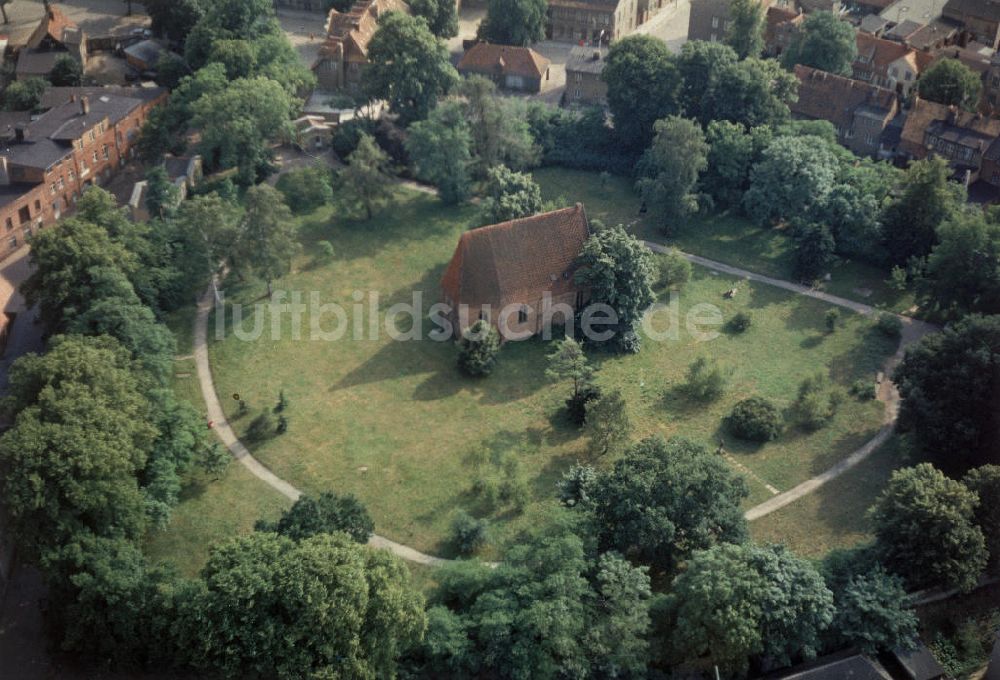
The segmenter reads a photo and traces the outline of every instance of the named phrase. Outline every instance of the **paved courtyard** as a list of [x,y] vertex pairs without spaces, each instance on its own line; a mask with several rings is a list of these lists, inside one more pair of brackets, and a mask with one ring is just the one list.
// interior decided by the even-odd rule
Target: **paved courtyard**
[[[139,1],[133,2],[132,16],[127,16],[127,4],[121,0],[62,0],[56,4],[69,18],[76,23],[90,36],[116,35],[126,33],[133,29],[147,26],[150,21]],[[43,16],[44,6],[40,0],[17,0],[6,5],[6,11],[10,21],[0,29],[1,32],[9,36],[11,45],[24,44]]]

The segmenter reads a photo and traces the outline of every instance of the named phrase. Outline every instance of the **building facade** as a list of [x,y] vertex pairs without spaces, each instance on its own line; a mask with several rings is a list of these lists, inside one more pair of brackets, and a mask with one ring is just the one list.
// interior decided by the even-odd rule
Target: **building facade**
[[607,48],[596,46],[578,46],[571,49],[565,68],[566,72],[566,85],[562,102],[563,106],[607,106],[607,86],[602,76],[608,52]]
[[930,65],[934,58],[932,54],[915,50],[902,43],[877,37],[859,31],[856,35],[857,55],[852,65],[852,78],[880,87],[893,90],[906,97],[915,86],[920,74]]
[[367,53],[368,45],[377,28],[379,18],[386,13],[396,11],[409,13],[408,6],[401,0],[358,0],[346,14],[330,9],[325,27],[326,37],[312,66],[319,88],[330,91],[345,90],[351,92],[358,91],[363,81],[365,68],[369,64]]
[[115,92],[94,88],[54,88],[46,95],[50,101],[61,95],[66,98],[34,120],[17,127],[13,136],[0,151],[0,258],[5,257],[22,245],[38,230],[53,223],[72,209],[85,188],[106,182],[114,172],[134,156],[139,133],[152,108],[166,100],[166,90],[159,88],[135,88],[127,94],[120,94],[127,88],[113,88]]
[[[917,97],[907,116],[901,135],[899,151],[906,159],[915,160],[936,156],[947,160],[957,176],[967,184],[975,183],[980,177],[986,161],[994,154],[997,139],[1000,134],[1000,120],[921,99]],[[990,170],[987,171],[986,181],[990,180]]]
[[630,33],[642,22],[644,4],[640,6],[640,0],[549,0],[548,9],[547,38],[558,41],[575,42],[584,42],[605,45]]
[[942,10],[942,16],[960,25],[966,40],[970,39],[996,49],[1000,43],[1000,2],[995,2],[988,0],[948,0]]
[[477,75],[485,77],[494,82],[498,88],[515,92],[538,93],[549,76],[549,60],[531,48],[494,44],[481,42],[473,45],[464,53],[457,65],[458,72],[463,75]]

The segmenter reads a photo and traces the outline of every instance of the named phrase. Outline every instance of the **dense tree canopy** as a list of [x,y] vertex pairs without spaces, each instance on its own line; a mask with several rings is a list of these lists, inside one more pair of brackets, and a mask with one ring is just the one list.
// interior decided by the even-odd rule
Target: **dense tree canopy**
[[786,71],[774,60],[751,57],[739,62],[723,67],[715,77],[711,89],[706,93],[702,103],[701,119],[703,123],[713,120],[725,120],[741,123],[751,128],[762,125],[776,125],[789,119],[789,104],[797,100],[798,80],[794,75]]
[[477,37],[482,40],[504,45],[526,46],[544,39],[548,4],[546,0],[488,0],[486,16],[480,24],[477,31]]
[[981,76],[957,59],[939,59],[921,74],[918,83],[919,97],[950,106],[958,106],[974,112],[978,104],[982,83]]
[[364,506],[352,495],[339,496],[331,492],[322,492],[318,497],[303,495],[275,522],[259,521],[254,528],[259,531],[276,533],[297,540],[302,540],[321,533],[344,532],[357,542],[362,544],[366,543],[374,530],[374,523]]
[[799,64],[848,77],[851,73],[851,66],[857,54],[857,48],[854,27],[831,12],[819,11],[808,15],[800,30],[796,33],[782,58],[783,63],[790,69]]
[[719,208],[739,207],[743,197],[749,186],[751,168],[760,158],[772,139],[772,130],[767,127],[758,127],[748,130],[741,124],[724,121],[713,121],[706,127],[706,140],[709,148],[706,167],[701,174],[700,185],[703,190],[712,196]]
[[681,55],[675,60],[682,79],[681,98],[684,116],[695,118],[707,124],[708,120],[705,103],[709,93],[713,91],[720,74],[738,62],[738,55],[730,46],[720,42],[696,41],[688,41],[681,47]]
[[937,230],[941,223],[950,218],[965,203],[965,190],[962,185],[949,181],[951,170],[946,160],[941,157],[912,162],[903,175],[901,187],[895,198],[886,208],[883,218],[883,235],[887,252],[892,263],[903,266],[913,257],[922,258],[929,254],[938,240]]
[[447,0],[410,0],[408,4],[413,15],[424,18],[427,22],[432,33],[439,38],[446,39],[456,36],[458,32],[458,18],[456,10],[456,4]]
[[412,161],[417,178],[437,186],[442,201],[448,204],[458,203],[466,199],[471,191],[472,135],[460,102],[448,101],[436,106],[426,121],[419,121],[411,125],[406,143],[406,150]]
[[529,173],[515,172],[501,165],[490,169],[487,174],[487,181],[484,191],[485,197],[483,201],[481,221],[485,224],[494,224],[533,215],[542,210],[541,189]]
[[813,210],[822,205],[834,187],[839,164],[835,155],[824,145],[809,137],[786,136],[778,138],[763,151],[760,161],[753,166],[750,177],[750,186],[743,199],[744,208],[749,216],[763,225],[803,218],[810,215]]
[[255,275],[264,280],[270,297],[272,290],[272,282],[290,271],[292,258],[300,250],[295,222],[279,191],[266,184],[262,184],[248,189],[245,198],[245,211],[236,243],[237,254],[234,259],[238,267]]
[[749,57],[759,57],[764,49],[765,5],[758,0],[733,0],[729,8],[729,26],[726,33],[725,42],[732,47],[741,59]]
[[1000,224],[987,220],[980,211],[970,213],[957,215],[941,224],[937,230],[938,243],[928,257],[921,285],[927,308],[936,308],[946,315],[953,318],[969,313],[1000,314]]
[[698,209],[697,197],[694,192],[700,173],[707,168],[708,146],[701,128],[696,122],[676,115],[657,121],[654,126],[654,138],[651,146],[643,155],[636,187],[646,204],[653,209],[663,228],[668,231],[675,222],[688,216]]
[[629,36],[615,42],[609,51],[601,78],[608,84],[607,102],[614,118],[615,136],[625,145],[636,152],[646,149],[652,139],[654,122],[680,111],[681,75],[665,43],[651,36]]

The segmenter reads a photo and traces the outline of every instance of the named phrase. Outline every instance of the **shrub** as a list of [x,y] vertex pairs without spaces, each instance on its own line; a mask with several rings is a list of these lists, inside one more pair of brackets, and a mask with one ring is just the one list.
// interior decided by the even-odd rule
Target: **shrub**
[[876,319],[875,323],[875,327],[880,333],[889,338],[898,340],[902,336],[903,323],[895,314],[887,313],[880,313]]
[[751,327],[752,323],[752,318],[747,312],[739,312],[732,317],[728,323],[728,328],[735,333],[743,333]]
[[252,442],[260,442],[270,438],[276,434],[278,424],[276,416],[271,409],[263,409],[261,413],[250,422],[246,432],[246,438]]
[[668,252],[660,254],[658,258],[659,275],[657,283],[658,287],[668,289],[678,289],[690,280],[692,269],[691,263],[675,248],[671,248]]
[[777,438],[781,429],[781,416],[777,407],[768,400],[758,396],[754,396],[743,400],[737,403],[727,419],[727,425],[732,434],[741,439],[757,442],[766,442]]
[[373,134],[375,125],[366,119],[356,118],[337,126],[331,140],[331,145],[335,153],[344,161],[357,147],[363,134]]
[[496,329],[485,321],[480,320],[464,332],[459,342],[459,350],[458,365],[460,370],[468,375],[476,377],[485,377],[493,372],[500,349],[500,341],[499,334]]
[[464,555],[472,555],[486,543],[488,536],[488,520],[474,518],[467,512],[460,509],[453,520],[451,530],[451,539],[458,551]]
[[595,467],[584,465],[573,465],[563,476],[557,484],[559,501],[565,506],[572,507],[586,503],[589,499],[590,491],[597,479],[597,473]]
[[333,192],[331,184],[331,174],[327,167],[316,166],[296,168],[280,176],[275,185],[285,198],[285,202],[293,213],[300,215],[311,212],[322,206],[331,202],[333,198]]
[[828,332],[835,332],[840,316],[839,310],[832,308],[825,313],[824,318],[825,326]]
[[849,393],[861,401],[868,401],[873,400],[877,397],[877,392],[875,384],[869,380],[859,379],[853,383],[849,389]]
[[331,533],[339,531],[346,533],[355,541],[362,544],[366,543],[374,530],[374,523],[365,506],[355,497],[349,494],[341,496],[331,492],[323,492],[317,497],[303,494],[275,523],[260,519],[255,525],[255,530],[277,533],[299,541],[321,533]]
[[691,399],[703,402],[713,401],[722,396],[725,386],[725,378],[721,369],[715,361],[710,361],[703,357],[700,357],[691,363],[687,371],[686,382],[683,388],[686,395]]
[[316,251],[314,255],[314,266],[331,263],[335,256],[335,249],[331,242],[326,240],[321,240],[316,243]]
[[840,392],[829,384],[829,380],[821,373],[804,380],[800,386],[798,395],[793,408],[797,421],[804,429],[812,431],[820,429],[829,423],[835,414],[837,409],[843,398]]
[[578,427],[582,427],[586,421],[586,410],[587,404],[600,398],[601,394],[601,390],[597,385],[589,384],[580,388],[576,394],[569,397],[565,402],[569,420]]
[[474,479],[472,486],[472,490],[482,503],[491,510],[496,507],[500,497],[500,491],[499,486],[493,478],[485,475],[481,474]]

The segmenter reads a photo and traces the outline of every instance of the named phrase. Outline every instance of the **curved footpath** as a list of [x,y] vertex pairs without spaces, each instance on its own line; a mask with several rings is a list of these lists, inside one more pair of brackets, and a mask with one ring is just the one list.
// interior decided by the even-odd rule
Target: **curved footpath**
[[[905,347],[938,328],[934,325],[898,314],[903,324],[903,332],[898,350],[884,365],[884,378],[879,385],[878,399],[885,404],[885,417],[881,429],[871,440],[826,471],[748,510],[745,517],[751,521],[771,513],[810,493],[849,470],[867,458],[887,440],[892,432],[898,412],[899,398],[897,390],[887,377],[903,357]],[[216,289],[214,283],[205,292],[198,303],[194,324],[193,351],[200,386],[206,406],[208,419],[213,422],[213,429],[234,457],[255,476],[291,500],[297,500],[302,492],[276,475],[256,459],[238,438],[226,419],[214,384],[208,355],[207,338],[208,321],[214,302]],[[872,315],[880,311],[874,307],[797,284],[759,274],[694,255],[684,253],[687,259],[700,266],[733,276],[762,283],[845,308],[864,315]],[[372,535],[368,542],[371,546],[388,550],[401,558],[423,565],[436,566],[453,561],[426,554],[378,535]],[[669,249],[661,244],[645,242],[655,252],[664,252]]]

